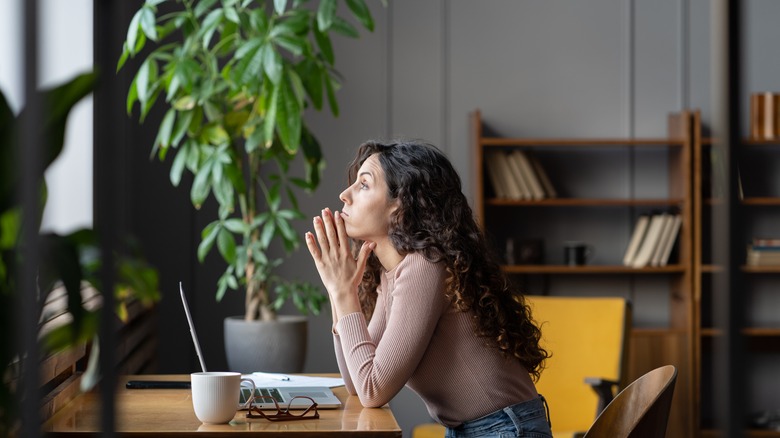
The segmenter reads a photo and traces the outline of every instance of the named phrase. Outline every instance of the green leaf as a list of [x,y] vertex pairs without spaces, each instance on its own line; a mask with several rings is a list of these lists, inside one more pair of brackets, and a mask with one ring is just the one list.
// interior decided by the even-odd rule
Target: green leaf
[[176,116],[176,110],[171,107],[166,113],[161,123],[158,133],[157,141],[155,146],[159,145],[164,148],[167,148],[171,143],[171,138],[173,130],[175,120]]
[[346,0],[347,5],[356,17],[363,25],[367,29],[373,32],[374,28],[374,22],[370,11],[363,0]]
[[335,90],[338,86],[334,79],[327,74],[325,77],[325,83],[329,105],[331,109],[332,114],[337,117],[339,114],[339,108],[336,96],[335,95]]
[[283,19],[278,22],[270,32],[270,36],[274,37],[283,34],[288,34],[288,33],[300,36],[303,36],[309,32],[309,12],[306,10],[295,10],[289,12]]
[[298,73],[302,80],[305,89],[315,109],[320,110],[322,109],[323,97],[323,76],[322,71],[317,64],[309,60],[300,63],[297,69]]
[[348,22],[340,17],[336,16],[333,21],[332,26],[333,31],[345,36],[352,38],[358,38],[359,36],[357,29]]
[[261,234],[260,241],[259,241],[262,248],[267,249],[274,234],[276,230],[276,226],[275,221],[269,220],[264,225]]
[[181,140],[186,133],[188,128],[192,122],[194,115],[194,111],[180,111],[177,118],[173,129],[172,136],[170,144],[175,147],[178,146]]
[[224,227],[234,233],[241,234],[248,234],[249,230],[246,223],[242,220],[237,218],[232,218],[224,221],[223,224]]
[[134,15],[129,24],[126,39],[126,44],[129,49],[130,53],[134,55],[134,54],[138,53],[136,46],[140,24],[141,17],[144,9],[142,8],[137,11]]
[[318,29],[323,32],[329,29],[333,21],[333,19],[336,14],[337,4],[336,0],[321,0],[317,12],[317,21]]
[[318,46],[322,54],[329,65],[333,65],[335,60],[334,53],[330,39],[329,35],[314,28],[314,36]]
[[129,89],[127,97],[126,106],[127,113],[129,116],[132,112],[132,107],[134,102],[138,100],[136,81],[133,80]]
[[260,49],[264,46],[258,44],[256,47],[251,47],[235,66],[234,71],[234,80],[240,84],[251,83],[261,72],[263,61],[264,51]]
[[150,98],[150,79],[152,75],[151,71],[156,63],[153,59],[147,58],[140,67],[133,82],[136,87],[137,97],[143,107]]
[[189,96],[183,96],[178,99],[171,105],[176,109],[180,111],[192,110],[195,106],[196,101],[193,97],[188,95]]
[[221,124],[214,122],[206,126],[203,130],[203,139],[208,143],[214,145],[220,145],[225,144],[231,140],[227,132]]
[[185,168],[187,158],[188,150],[186,145],[178,151],[171,166],[169,177],[171,182],[174,187],[178,187],[180,183],[183,172]]
[[290,88],[289,84],[286,80],[282,85],[279,96],[277,132],[283,145],[289,154],[294,154],[298,149],[300,143],[302,120],[302,110],[294,94]]
[[194,12],[195,17],[200,17],[215,4],[219,0],[200,0],[195,7]]
[[265,140],[264,146],[269,146],[273,138],[273,133],[276,127],[278,109],[279,105],[281,84],[273,86],[273,90],[267,105],[263,128],[263,137]]
[[304,50],[308,44],[306,40],[296,36],[284,35],[280,35],[273,39],[274,43],[291,53],[294,56],[299,56],[303,54]]
[[232,234],[227,230],[221,227],[217,239],[217,245],[220,253],[228,264],[234,264],[236,257],[236,244]]
[[278,85],[281,79],[283,69],[281,57],[272,44],[267,44],[262,47],[263,67],[266,74],[274,85]]
[[158,36],[155,24],[155,16],[153,10],[147,7],[143,7],[139,12],[141,12],[140,21],[140,26],[144,33],[149,39],[153,41],[157,41]]
[[203,22],[201,30],[202,35],[202,43],[204,48],[209,47],[212,37],[224,16],[223,10],[221,8],[217,8],[209,13]]
[[188,152],[186,160],[186,166],[192,173],[196,174],[200,167],[201,157],[201,153],[200,148],[194,140],[192,140],[187,142],[186,147]]
[[191,200],[196,209],[199,209],[207,197],[211,189],[211,172],[213,165],[213,161],[207,161],[198,171],[195,177],[191,190]]
[[117,65],[114,73],[119,72],[119,71],[123,66],[129,57],[130,53],[127,43],[123,43],[123,50],[119,60],[118,59]]
[[201,263],[203,263],[206,256],[212,247],[221,229],[219,221],[214,221],[206,226],[203,230],[201,234],[202,240],[198,247],[198,258]]
[[280,15],[284,13],[285,7],[286,9],[287,0],[274,0],[274,9],[276,13]]
[[304,125],[302,130],[301,145],[304,155],[304,161],[306,174],[306,178],[310,185],[312,190],[316,188],[319,185],[321,169],[324,165],[323,157],[320,145],[318,141]]

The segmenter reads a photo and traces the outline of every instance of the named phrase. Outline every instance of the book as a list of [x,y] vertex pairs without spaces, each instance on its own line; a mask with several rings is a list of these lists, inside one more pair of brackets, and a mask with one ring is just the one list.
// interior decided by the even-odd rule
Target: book
[[681,227],[682,219],[680,214],[675,214],[672,219],[672,223],[664,245],[659,263],[659,266],[665,266],[668,264],[670,256],[678,235]]
[[664,219],[663,224],[661,230],[659,234],[659,239],[657,244],[654,250],[649,263],[650,266],[659,266],[661,255],[665,248],[666,241],[669,237],[671,231],[671,227],[673,220],[673,216],[669,214],[663,214]]
[[495,154],[489,153],[485,155],[486,167],[488,178],[497,198],[502,199],[508,198],[508,195],[502,180],[499,167],[496,163],[496,159],[501,159]]
[[747,253],[746,264],[752,266],[780,266],[780,248],[776,247],[756,247],[752,245],[747,245]]
[[642,214],[638,218],[633,230],[630,240],[623,258],[623,266],[631,266],[632,262],[643,239],[647,230],[648,225],[650,221],[650,216],[646,214]]
[[522,193],[522,199],[533,199],[533,193],[527,182],[527,177],[524,175],[525,171],[515,157],[515,152],[506,154],[506,160],[508,165],[512,172],[512,176],[515,180]]
[[660,237],[660,235],[666,219],[665,217],[666,213],[659,214],[655,214],[651,217],[648,229],[637,253],[632,262],[631,266],[635,268],[639,268],[647,266],[650,262]]
[[499,170],[499,175],[507,194],[507,198],[515,200],[520,200],[524,199],[524,193],[517,180],[513,175],[513,172],[508,163],[507,154],[503,152],[497,152],[495,160],[496,165]]
[[752,245],[755,249],[755,247],[775,247],[780,249],[780,238],[752,238]]
[[522,171],[522,175],[525,179],[527,187],[529,188],[531,199],[538,200],[545,198],[545,192],[541,183],[536,174],[532,165],[524,152],[519,150],[515,150],[510,155],[511,159],[519,166]]
[[533,154],[527,154],[527,157],[535,173],[538,177],[547,198],[557,198],[557,193],[548,175],[539,161]]

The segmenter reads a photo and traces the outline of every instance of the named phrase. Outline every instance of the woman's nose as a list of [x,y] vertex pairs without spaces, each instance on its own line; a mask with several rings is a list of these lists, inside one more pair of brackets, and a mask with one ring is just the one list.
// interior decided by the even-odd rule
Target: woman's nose
[[349,188],[348,186],[348,188],[341,192],[339,196],[339,199],[346,204],[350,203],[349,202],[348,196]]

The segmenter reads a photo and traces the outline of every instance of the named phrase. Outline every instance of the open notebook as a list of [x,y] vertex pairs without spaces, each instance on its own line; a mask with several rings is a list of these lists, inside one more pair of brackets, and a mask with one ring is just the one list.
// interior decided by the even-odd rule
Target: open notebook
[[[257,389],[256,395],[269,396],[274,398],[281,407],[285,407],[289,405],[290,409],[306,409],[311,405],[310,401],[305,399],[294,399],[291,405],[288,402],[297,396],[306,396],[311,398],[317,403],[317,407],[321,409],[336,408],[342,404],[329,387],[264,387]],[[199,341],[194,326],[192,317],[189,308],[181,283],[180,284],[180,294],[192,337],[195,349],[203,372],[207,371],[204,358],[202,354]],[[238,396],[238,407],[243,409],[248,396],[252,392],[250,388],[242,386],[241,392]],[[253,403],[253,405],[262,409],[275,409],[274,403],[267,399],[264,401],[258,401]]]

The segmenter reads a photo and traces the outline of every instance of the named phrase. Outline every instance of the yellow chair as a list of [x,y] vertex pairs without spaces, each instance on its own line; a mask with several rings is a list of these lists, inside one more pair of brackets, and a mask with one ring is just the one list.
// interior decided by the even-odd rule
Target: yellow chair
[[622,386],[626,378],[628,336],[631,323],[631,313],[627,300],[619,297],[575,297],[527,296],[533,318],[540,326],[542,334],[541,345],[553,355],[546,362],[545,368],[536,386],[539,393],[543,395],[549,404],[553,434],[557,437],[578,435],[588,430],[594,420]]
[[[546,361],[545,368],[536,386],[539,393],[543,395],[549,404],[553,434],[555,437],[580,436],[588,430],[600,412],[611,400],[626,378],[628,334],[631,324],[631,313],[627,300],[617,297],[571,297],[527,296],[534,320],[540,325],[542,333],[541,345],[553,356]],[[444,436],[444,427],[433,423],[417,425],[412,432],[412,438],[440,438]]]

